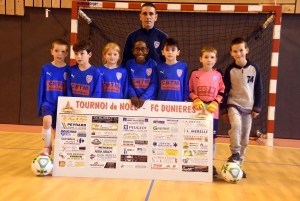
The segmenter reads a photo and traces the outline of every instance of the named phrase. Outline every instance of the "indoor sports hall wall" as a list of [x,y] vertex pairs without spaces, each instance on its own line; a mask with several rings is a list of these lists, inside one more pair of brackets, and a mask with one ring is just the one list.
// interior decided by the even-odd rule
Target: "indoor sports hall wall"
[[[0,15],[0,42],[1,40],[0,56],[0,124],[12,124],[41,125],[41,119],[36,117],[37,112],[36,107],[37,101],[36,101],[40,70],[45,63],[52,61],[52,57],[50,53],[51,42],[57,38],[62,38],[70,42],[70,14],[72,12],[68,9],[54,9],[52,8],[48,18],[45,17],[45,9],[39,8],[27,8],[24,17],[14,16]],[[298,134],[300,129],[300,124],[299,120],[300,112],[297,102],[300,98],[300,93],[297,87],[300,86],[300,80],[298,77],[300,70],[299,66],[300,60],[299,54],[300,46],[300,26],[299,28],[300,15],[294,15],[284,14],[282,20],[281,38],[279,64],[277,91],[277,99],[275,117],[275,138],[282,138],[300,139],[300,134]],[[268,89],[265,89],[265,93],[268,93]]]

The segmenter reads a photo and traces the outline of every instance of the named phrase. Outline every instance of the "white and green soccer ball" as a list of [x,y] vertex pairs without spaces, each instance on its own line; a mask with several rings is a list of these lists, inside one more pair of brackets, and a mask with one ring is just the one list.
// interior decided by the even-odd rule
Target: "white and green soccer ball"
[[53,163],[52,159],[48,156],[42,156],[40,155],[33,159],[33,160],[31,164],[31,168],[34,174],[40,176],[45,176],[49,174],[52,171],[53,167]]
[[227,163],[223,165],[221,170],[221,174],[224,180],[230,183],[236,184],[237,182],[241,180],[243,175],[243,171],[237,163],[233,162],[227,162]]

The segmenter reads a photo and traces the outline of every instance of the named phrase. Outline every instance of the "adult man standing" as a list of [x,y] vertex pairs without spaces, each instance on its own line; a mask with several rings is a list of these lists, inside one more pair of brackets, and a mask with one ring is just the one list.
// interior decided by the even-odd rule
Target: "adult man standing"
[[133,44],[134,44],[136,40],[142,40],[146,42],[149,49],[149,52],[148,57],[152,58],[154,60],[158,63],[166,61],[165,60],[165,59],[162,55],[161,51],[162,49],[162,45],[163,41],[167,38],[167,34],[156,28],[155,23],[157,21],[158,15],[156,12],[156,8],[154,4],[149,2],[143,4],[141,9],[140,18],[141,24],[142,22],[141,28],[136,30],[129,34],[126,40],[125,46],[123,51],[123,55],[122,66],[126,66],[125,65],[128,60],[135,58],[132,52]]

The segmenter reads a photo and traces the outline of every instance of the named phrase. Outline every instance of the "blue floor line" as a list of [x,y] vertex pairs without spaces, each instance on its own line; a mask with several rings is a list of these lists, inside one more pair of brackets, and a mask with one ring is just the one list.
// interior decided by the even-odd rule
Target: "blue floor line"
[[145,201],[148,201],[150,195],[154,182],[154,181],[153,179],[150,185],[146,196]]

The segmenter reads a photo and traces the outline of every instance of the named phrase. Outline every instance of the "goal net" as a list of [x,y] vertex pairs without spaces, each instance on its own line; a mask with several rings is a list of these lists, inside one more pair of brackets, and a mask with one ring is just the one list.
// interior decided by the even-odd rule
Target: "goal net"
[[[271,62],[274,26],[274,19],[282,16],[276,16],[276,12],[269,9],[265,12],[262,6],[241,6],[240,10],[236,12],[236,7],[217,5],[213,5],[218,11],[214,11],[211,6],[193,4],[193,10],[185,11],[181,5],[168,4],[166,9],[163,10],[157,9],[158,17],[156,24],[158,28],[179,41],[180,55],[177,59],[188,63],[189,73],[194,69],[201,67],[199,60],[200,51],[203,46],[210,45],[214,46],[218,51],[218,60],[215,67],[219,68],[223,73],[229,64],[233,62],[229,52],[230,48],[230,42],[237,37],[241,37],[247,40],[250,50],[247,57],[260,66],[263,83],[263,105],[261,114],[253,122],[251,134],[254,134],[258,130],[263,133],[267,133],[269,91]],[[93,45],[93,55],[90,60],[91,64],[98,66],[102,64],[101,56],[102,48],[109,42],[116,42],[123,49],[128,34],[141,27],[139,16],[141,4],[132,9],[120,7],[106,6],[110,8],[104,8],[103,4],[98,2],[93,4],[85,4],[76,7],[79,17],[77,39],[87,39],[92,41]],[[224,123],[220,120],[219,122],[218,135],[227,135],[229,125]],[[250,8],[257,8],[257,12],[256,10]],[[124,3],[119,4],[124,5]]]

